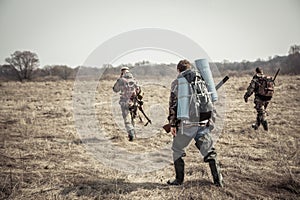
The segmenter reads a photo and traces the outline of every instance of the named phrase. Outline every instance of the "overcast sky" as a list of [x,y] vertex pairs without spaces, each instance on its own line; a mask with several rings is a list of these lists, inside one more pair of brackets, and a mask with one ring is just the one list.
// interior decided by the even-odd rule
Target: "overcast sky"
[[[68,0],[0,0],[0,64],[5,64],[4,59],[17,50],[29,50],[37,53],[40,59],[41,66],[56,64],[64,64],[74,67],[82,65],[91,52],[104,42],[117,35],[125,32],[143,28],[160,28],[174,31],[184,35],[193,40],[202,47],[213,61],[221,61],[225,59],[231,61],[240,61],[245,60],[254,61],[259,58],[266,59],[270,56],[279,55],[287,55],[290,46],[296,44],[300,45],[300,0],[179,0]],[[168,62],[175,58],[161,55],[161,60],[154,60],[154,62]],[[136,60],[140,59],[137,54]],[[131,61],[125,59],[124,62]]]

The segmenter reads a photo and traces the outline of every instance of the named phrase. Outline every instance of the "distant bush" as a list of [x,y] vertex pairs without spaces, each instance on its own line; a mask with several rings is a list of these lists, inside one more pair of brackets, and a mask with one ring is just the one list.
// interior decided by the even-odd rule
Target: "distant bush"
[[[72,68],[65,65],[49,65],[42,68],[37,68],[38,63],[38,59],[36,54],[27,51],[24,52],[17,51],[5,60],[9,64],[0,65],[0,80],[5,81],[14,81],[18,80],[22,81],[23,79],[40,81],[45,80],[49,81],[68,80],[75,80],[76,76],[82,77],[87,80],[96,80],[98,75],[100,80],[114,80],[118,78],[120,73],[120,69],[125,66],[129,67],[134,76],[147,79],[172,76],[177,73],[176,70],[176,64],[153,64],[147,61],[138,62],[134,64],[125,64],[115,67],[109,64],[105,64],[102,68],[96,67],[89,67],[83,66]],[[224,75],[235,76],[247,75],[251,76],[255,73],[255,68],[260,67],[263,69],[265,74],[274,75],[278,68],[281,68],[280,75],[286,74],[291,75],[300,75],[300,46],[295,45],[290,48],[288,56],[275,56],[267,61],[259,59],[253,62],[247,61],[245,60],[241,62],[229,62],[229,61],[210,63],[215,66],[216,66],[222,76]],[[31,60],[31,65],[25,70],[19,59]],[[79,69],[84,69],[79,71],[81,73],[77,73]]]
[[53,82],[62,80],[61,77],[57,76],[43,76],[39,77],[35,77],[33,80],[33,81],[40,82],[52,81]]
[[281,68],[280,74],[283,75],[281,74],[295,75],[300,74],[300,53],[296,52],[296,53],[288,55],[289,56],[276,56],[273,58],[267,61],[258,60],[254,62],[245,61],[238,63],[240,62],[229,63],[231,62],[215,63],[221,73],[230,74],[233,76],[238,76],[247,74],[252,75],[254,74],[255,68],[260,67],[262,68],[265,74],[269,74],[272,75],[276,73],[277,69]]

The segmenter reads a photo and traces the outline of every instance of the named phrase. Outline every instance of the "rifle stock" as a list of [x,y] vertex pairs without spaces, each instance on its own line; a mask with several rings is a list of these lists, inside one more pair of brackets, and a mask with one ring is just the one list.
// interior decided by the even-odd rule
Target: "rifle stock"
[[169,133],[171,129],[171,125],[168,123],[169,124],[165,124],[163,127],[164,130],[168,133]]
[[[215,88],[216,88],[217,91],[224,83],[226,83],[229,78],[229,76],[225,76],[216,86]],[[171,126],[168,122],[168,124],[165,124],[163,127],[163,129],[167,132],[165,133],[169,133],[171,128]],[[275,76],[274,81],[276,77],[279,71],[279,69]]]

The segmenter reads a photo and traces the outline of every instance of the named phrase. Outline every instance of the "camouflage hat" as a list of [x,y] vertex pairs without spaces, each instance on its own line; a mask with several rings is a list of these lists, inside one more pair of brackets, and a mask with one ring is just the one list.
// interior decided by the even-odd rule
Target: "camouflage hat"
[[255,73],[262,73],[263,71],[261,67],[257,67],[255,71],[257,72]]
[[125,66],[121,68],[121,71],[125,70],[129,70],[129,68]]

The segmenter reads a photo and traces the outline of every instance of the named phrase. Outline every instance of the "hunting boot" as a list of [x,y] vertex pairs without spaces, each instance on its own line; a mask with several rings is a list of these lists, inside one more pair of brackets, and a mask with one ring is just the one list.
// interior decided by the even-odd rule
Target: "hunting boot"
[[265,131],[268,131],[268,124],[266,120],[264,120],[263,122],[262,120],[262,125]]
[[184,161],[181,157],[177,159],[174,163],[175,171],[176,175],[176,179],[172,181],[169,180],[167,183],[167,184],[172,185],[181,185],[183,183],[184,177]]
[[252,128],[255,130],[257,130],[261,123],[261,117],[259,116],[257,116],[256,123],[254,124],[252,124]]
[[253,125],[252,123],[252,128],[255,130],[259,129],[258,128],[257,124],[255,122]]
[[213,160],[209,160],[209,168],[210,166],[211,173],[213,177],[214,185],[218,186],[219,187],[223,187],[223,179],[222,175],[220,171],[219,165],[215,159],[211,159]]
[[135,134],[133,129],[128,131],[128,135],[129,141],[133,141],[134,137]]

